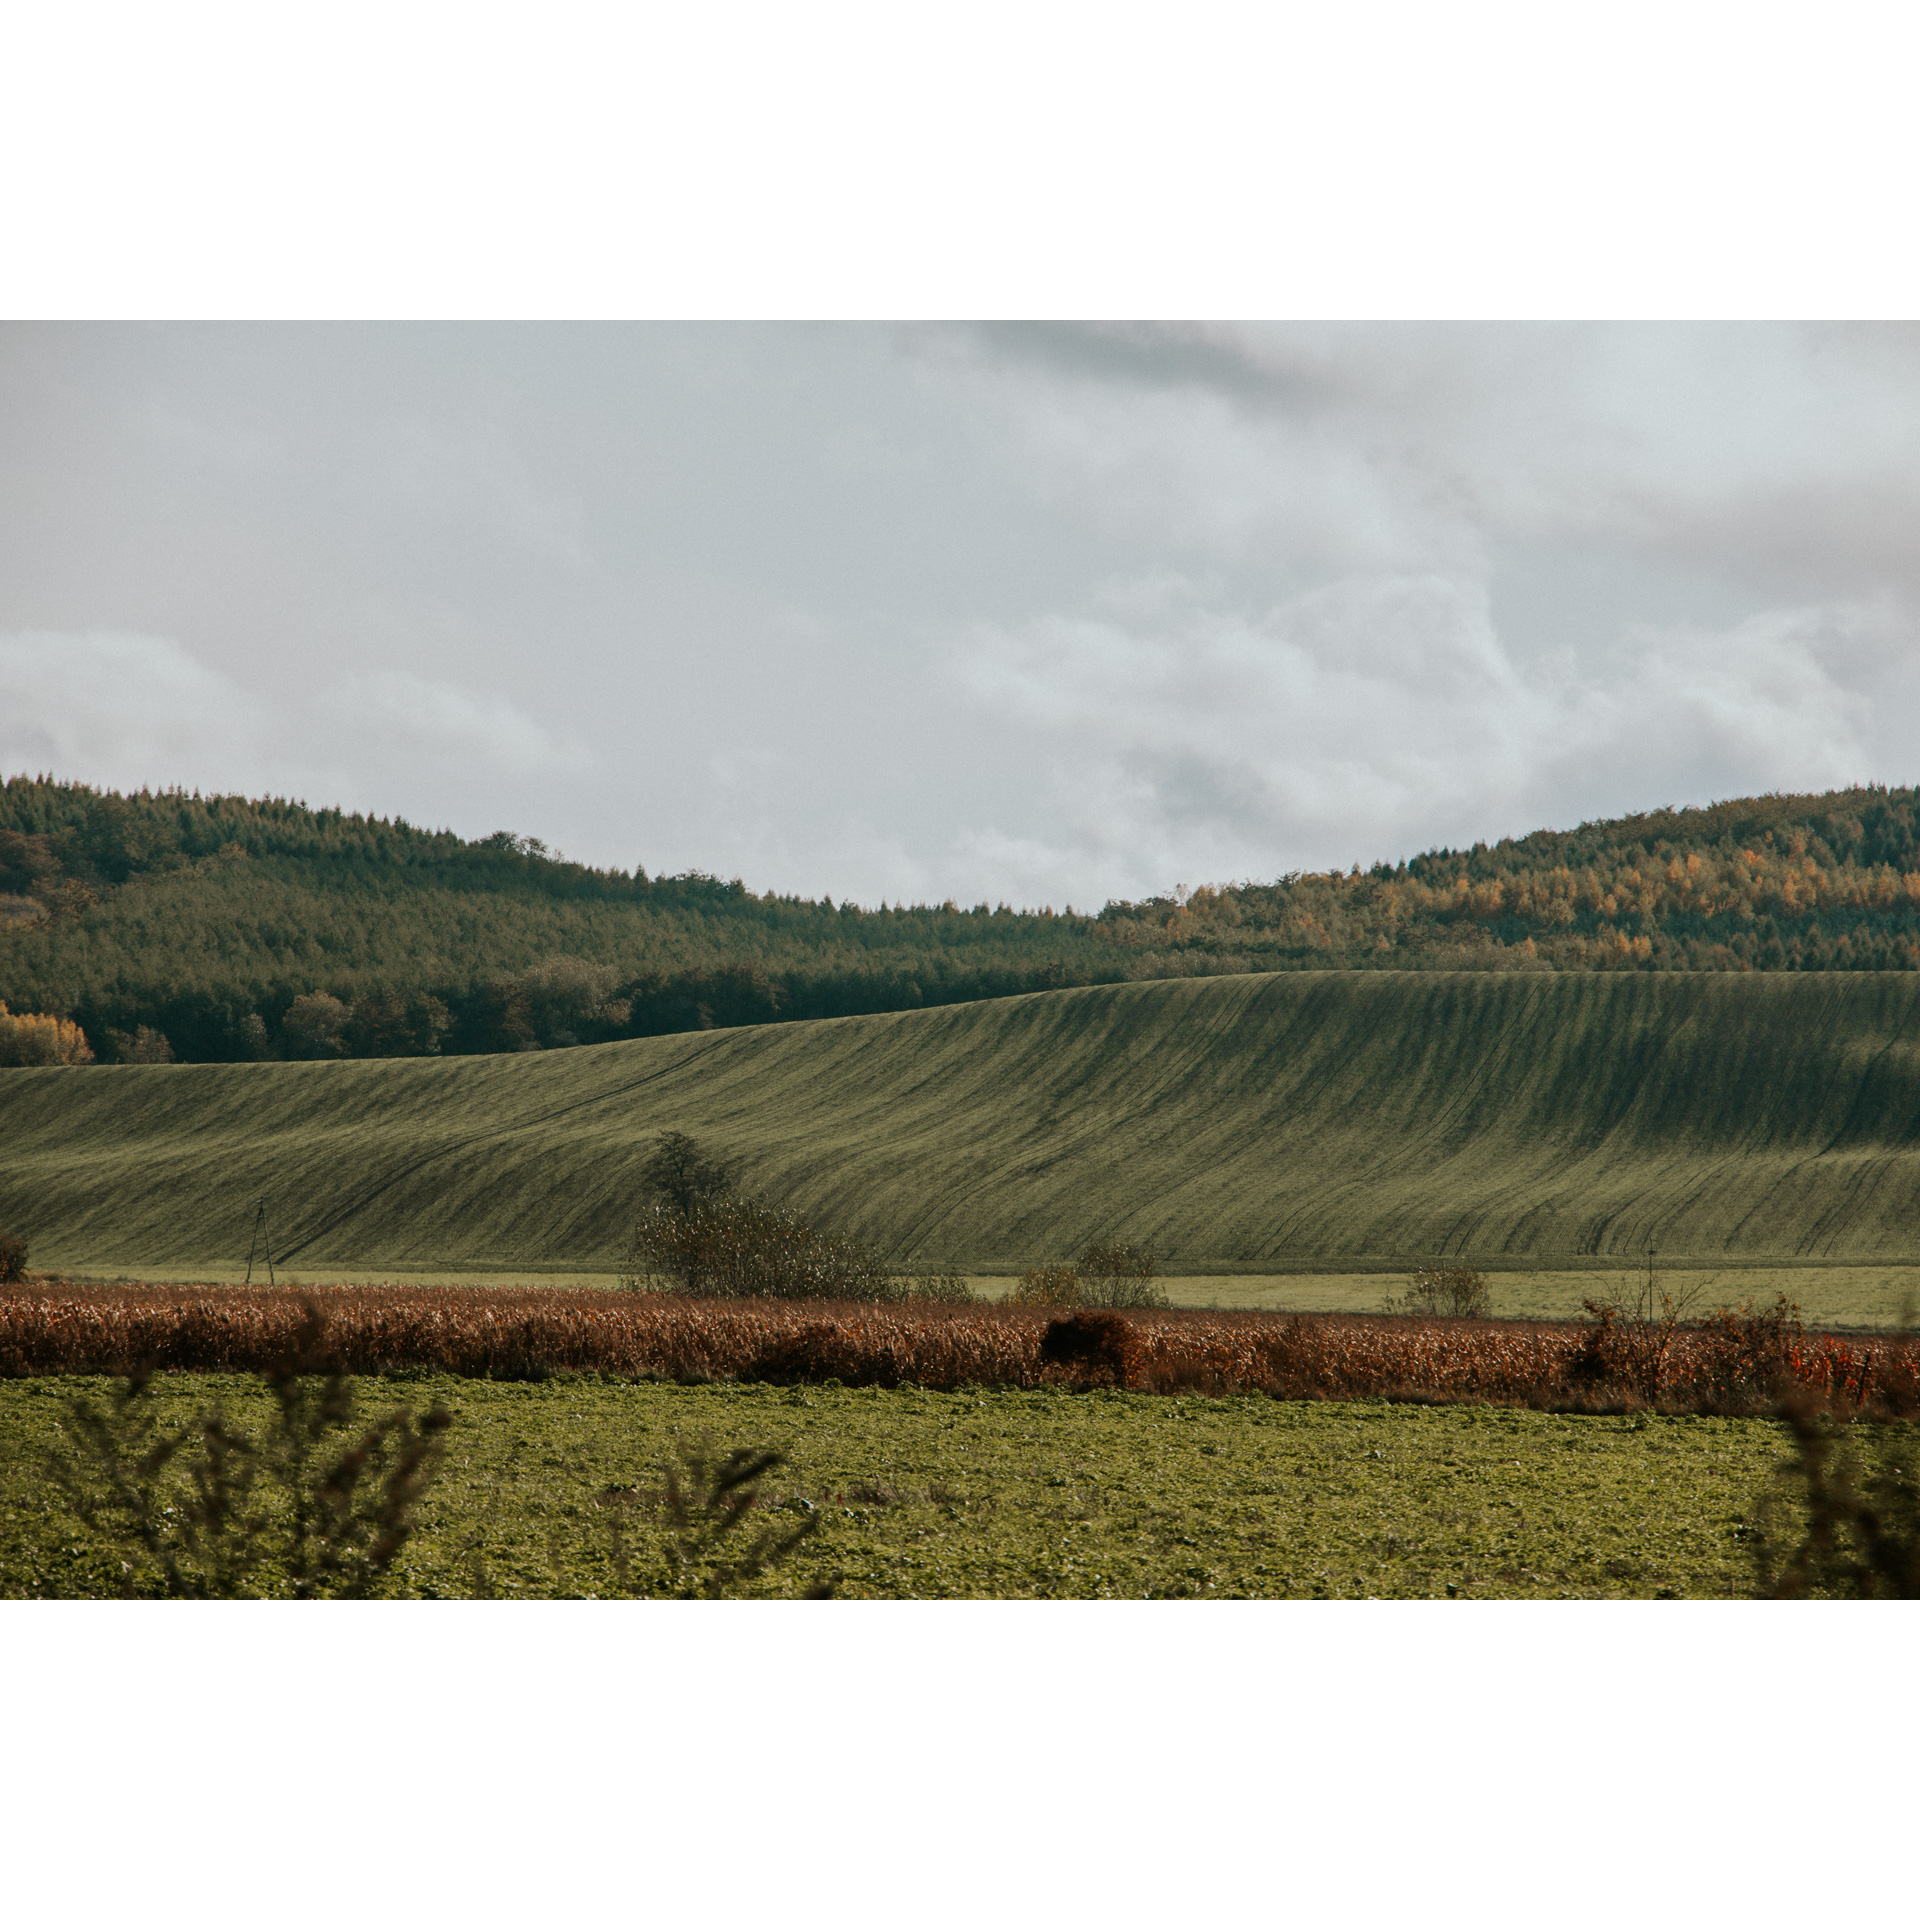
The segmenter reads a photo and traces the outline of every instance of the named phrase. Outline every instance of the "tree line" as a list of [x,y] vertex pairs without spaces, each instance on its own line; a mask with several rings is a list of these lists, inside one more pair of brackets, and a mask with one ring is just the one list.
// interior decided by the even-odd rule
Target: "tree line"
[[[64,1022],[58,1047],[105,1062],[338,1057],[529,1050],[662,1033],[943,1005],[1061,987],[1201,974],[1320,968],[1911,970],[1920,966],[1920,790],[1872,787],[1659,812],[1341,872],[1287,874],[1271,882],[1200,887],[1080,913],[955,904],[869,907],[751,891],[740,880],[588,868],[509,831],[478,840],[292,801],[166,792],[125,795],[20,777],[0,784],[0,991],[14,1019]],[[15,1025],[11,1053],[41,1057],[56,1041]]]

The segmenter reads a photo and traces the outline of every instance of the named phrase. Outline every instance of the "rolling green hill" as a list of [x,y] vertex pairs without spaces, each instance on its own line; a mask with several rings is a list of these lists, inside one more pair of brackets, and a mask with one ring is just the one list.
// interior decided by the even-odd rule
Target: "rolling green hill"
[[1200,1273],[1454,1254],[1546,1263],[1596,1256],[1759,1256],[1832,1261],[1901,1260],[1920,1247],[1920,976],[1885,973],[1811,975],[1296,972],[1067,990],[924,1011],[704,1032],[501,1057],[14,1070],[0,1076],[0,1223],[31,1234],[36,1265],[117,1269],[241,1261],[257,1197],[266,1197],[280,1252],[297,1267],[604,1269],[615,1262],[634,1208],[633,1171],[644,1141],[660,1127],[683,1127],[739,1160],[750,1188],[921,1259],[979,1266],[1070,1252],[1095,1230],[1155,1242],[1170,1264]]

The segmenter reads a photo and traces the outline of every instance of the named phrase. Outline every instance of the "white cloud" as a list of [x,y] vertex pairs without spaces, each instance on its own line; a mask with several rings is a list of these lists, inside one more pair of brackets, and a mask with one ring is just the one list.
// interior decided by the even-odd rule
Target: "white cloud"
[[395,425],[391,452],[380,477],[385,491],[403,509],[452,524],[467,518],[507,536],[534,557],[576,568],[587,561],[578,502],[544,492],[498,427],[448,430],[417,414]]
[[1888,682],[1888,662],[1911,651],[1912,627],[1890,609],[1843,605],[1770,612],[1723,631],[1640,628],[1622,634],[1607,661],[1515,661],[1493,628],[1483,595],[1455,581],[1428,576],[1351,581],[1297,595],[1252,618],[1195,603],[1160,611],[972,631],[953,647],[952,679],[981,711],[1026,734],[1034,762],[1047,770],[1041,809],[1025,837],[966,841],[966,855],[1016,877],[1097,875],[1108,892],[1137,893],[1182,880],[1268,875],[1293,866],[1337,866],[1589,817],[1630,792],[1647,806],[1780,788],[1821,788],[1888,772],[1883,760],[1920,718],[1920,686]]
[[117,786],[193,784],[214,768],[258,765],[258,746],[276,726],[270,708],[166,638],[130,633],[70,634],[28,632],[0,635],[0,760],[11,770],[49,771]]
[[550,771],[572,759],[549,734],[502,699],[395,670],[256,692],[202,663],[173,638],[145,634],[28,632],[0,636],[0,764],[10,770],[45,771],[122,789],[179,785],[206,789],[303,794],[317,804],[374,805],[376,796],[406,791],[405,805],[423,820],[444,817],[431,783],[459,771],[514,777]]
[[1568,538],[1609,543],[1626,569],[1645,555],[1674,556],[1771,583],[1788,567],[1826,591],[1856,593],[1894,582],[1920,590],[1920,560],[1905,532],[1920,509],[1920,333],[1914,328],[1502,325],[993,329],[952,340],[937,360],[1061,510],[1097,516],[1129,534],[1240,566],[1271,564],[1322,571],[1482,570],[1497,543]]
[[398,670],[351,675],[322,692],[316,704],[334,753],[375,754],[396,750],[423,754],[452,766],[468,760],[484,768],[519,775],[582,763],[579,754],[565,754],[547,732],[498,695],[478,695],[458,687],[430,682],[415,674]]

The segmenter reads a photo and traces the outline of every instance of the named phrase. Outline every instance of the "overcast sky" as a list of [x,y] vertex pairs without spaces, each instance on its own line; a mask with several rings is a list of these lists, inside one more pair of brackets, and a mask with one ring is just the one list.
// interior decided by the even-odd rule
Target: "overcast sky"
[[0,330],[0,770],[288,795],[480,834],[508,826],[596,864],[708,870],[787,893],[1093,906],[1170,887],[1362,862],[1672,803],[1920,776],[1920,328],[1514,324],[1241,327],[14,325]]

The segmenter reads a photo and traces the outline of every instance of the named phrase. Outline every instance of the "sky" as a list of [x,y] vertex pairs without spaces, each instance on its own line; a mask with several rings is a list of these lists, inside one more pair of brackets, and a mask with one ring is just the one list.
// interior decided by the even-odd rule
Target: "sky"
[[508,827],[596,865],[710,872],[787,894],[1063,906],[1384,859],[1670,804],[1920,777],[1920,326],[1640,323],[1114,324],[13,323],[0,328],[0,770],[107,784],[281,794],[480,835]]

